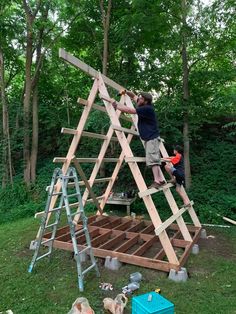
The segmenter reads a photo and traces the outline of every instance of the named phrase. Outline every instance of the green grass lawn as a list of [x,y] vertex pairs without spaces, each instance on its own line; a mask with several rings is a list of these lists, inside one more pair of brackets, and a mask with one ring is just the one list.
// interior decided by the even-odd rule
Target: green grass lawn
[[[85,292],[81,294],[77,286],[77,277],[76,266],[70,252],[55,250],[51,262],[46,259],[38,262],[32,274],[28,274],[27,269],[31,260],[33,252],[28,249],[31,240],[35,238],[39,222],[32,219],[26,219],[13,223],[0,225],[0,311],[11,309],[14,314],[54,314],[66,314],[77,297],[84,296],[88,299],[96,314],[103,313],[102,300],[106,297],[115,297],[128,282],[130,274],[137,271],[141,272],[143,276],[140,289],[136,291],[134,295],[146,293],[160,287],[162,295],[175,304],[175,312],[181,314],[186,313],[191,314],[198,313],[227,314],[236,313],[236,228],[225,229],[215,228],[207,229],[207,234],[213,236],[199,242],[201,252],[197,255],[191,255],[186,265],[190,278],[186,283],[176,283],[168,279],[165,273],[124,264],[119,271],[109,271],[103,267],[103,260],[98,261],[101,274],[101,278],[97,278],[94,272],[89,272],[85,279]],[[111,282],[114,287],[114,291],[102,291],[99,287],[99,282]],[[124,313],[131,313],[131,298]]]

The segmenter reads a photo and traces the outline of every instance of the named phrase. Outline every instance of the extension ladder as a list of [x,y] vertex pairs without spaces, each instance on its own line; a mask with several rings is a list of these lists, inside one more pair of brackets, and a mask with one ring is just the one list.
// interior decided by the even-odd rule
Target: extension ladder
[[[36,244],[35,252],[28,270],[31,273],[36,262],[46,257],[50,257],[53,249],[53,243],[55,239],[57,228],[59,223],[62,210],[65,208],[72,241],[74,253],[74,257],[77,265],[78,279],[78,283],[80,291],[84,291],[83,279],[84,275],[94,267],[98,277],[100,275],[92,249],[90,237],[87,226],[87,218],[85,215],[77,174],[75,168],[70,167],[64,176],[60,168],[55,169],[52,177],[51,184],[48,191],[48,198],[38,235],[39,235]],[[81,262],[81,254],[86,253],[90,254],[91,265],[86,269],[82,271]],[[80,251],[78,247],[77,238],[81,234],[85,234],[86,243],[86,247]],[[73,219],[77,215],[79,215],[82,221],[82,229],[76,229],[76,224],[74,224]],[[54,188],[59,179],[60,180],[61,186],[61,192],[55,192]],[[58,202],[56,203],[54,208],[49,208],[53,197],[58,197]],[[47,253],[41,254],[40,249],[46,245],[48,249]],[[50,231],[51,229],[51,237],[47,239],[44,238],[45,233]],[[71,186],[75,189],[75,193],[68,194],[68,190]],[[76,198],[78,202],[71,204],[69,200],[73,198]],[[53,216],[52,214],[55,214],[55,220],[51,223],[49,218]],[[73,207],[76,207],[76,211],[70,212]]]

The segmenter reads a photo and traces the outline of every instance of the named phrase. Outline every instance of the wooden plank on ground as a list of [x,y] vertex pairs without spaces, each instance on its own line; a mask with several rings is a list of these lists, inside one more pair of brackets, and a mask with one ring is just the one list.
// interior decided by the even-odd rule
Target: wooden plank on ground
[[232,224],[236,225],[236,221],[235,221],[231,219],[226,217],[222,217],[223,219],[224,220]]

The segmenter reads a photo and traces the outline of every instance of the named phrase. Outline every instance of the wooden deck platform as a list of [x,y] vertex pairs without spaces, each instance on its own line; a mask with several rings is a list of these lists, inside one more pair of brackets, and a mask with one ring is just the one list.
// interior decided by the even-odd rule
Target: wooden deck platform
[[[185,263],[191,251],[192,246],[197,242],[200,236],[201,227],[196,227],[192,225],[186,225],[194,241],[187,241],[182,238],[181,233],[177,224],[172,224],[166,229],[179,261],[178,265],[169,263],[158,237],[155,234],[153,225],[151,221],[145,220],[141,221],[136,219],[117,217],[119,216],[102,216],[92,216],[88,218],[88,227],[92,244],[94,255],[101,258],[106,258],[106,256],[117,257],[121,262],[159,270],[169,272],[170,269],[174,269],[179,270]],[[73,251],[72,243],[68,226],[58,229],[54,242],[54,247],[65,250]],[[81,249],[85,248],[85,236],[79,232],[78,238],[79,248]],[[78,232],[82,227],[82,222],[79,221],[76,228]],[[51,237],[51,233],[47,233],[44,237],[45,240]]]

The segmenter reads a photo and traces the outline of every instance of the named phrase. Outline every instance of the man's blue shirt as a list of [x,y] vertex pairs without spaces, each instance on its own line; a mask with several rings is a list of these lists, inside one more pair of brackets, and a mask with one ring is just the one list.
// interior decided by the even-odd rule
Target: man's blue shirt
[[142,140],[147,141],[156,138],[160,135],[158,121],[152,104],[147,104],[136,108],[136,110],[138,117],[138,128],[140,136]]

